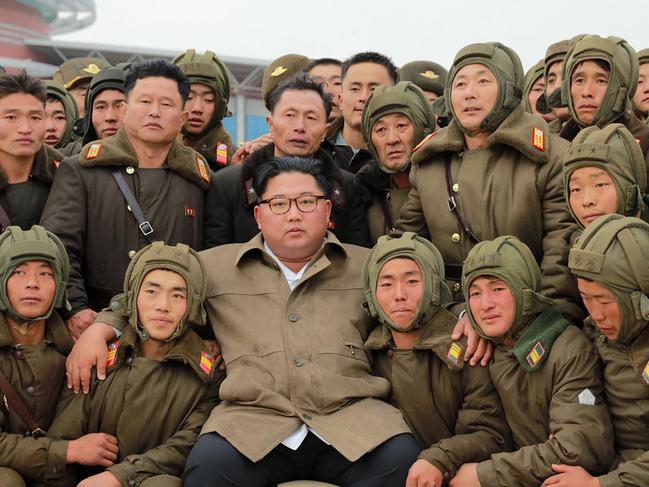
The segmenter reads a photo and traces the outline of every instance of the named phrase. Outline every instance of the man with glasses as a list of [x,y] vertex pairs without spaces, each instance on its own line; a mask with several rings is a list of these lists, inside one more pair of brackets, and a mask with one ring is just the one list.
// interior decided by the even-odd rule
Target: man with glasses
[[[326,173],[328,166],[317,160],[281,157],[271,159],[257,169],[253,182],[256,193],[261,196],[253,212],[261,233],[245,244],[224,245],[201,253],[208,275],[206,310],[224,357],[227,375],[220,389],[221,403],[213,410],[187,460],[183,483],[187,486],[263,486],[303,478],[343,485],[404,485],[407,473],[420,451],[399,411],[385,401],[391,388],[386,380],[373,375],[363,344],[373,324],[360,305],[363,300],[361,269],[367,250],[358,246],[341,244],[327,228],[332,205],[330,198],[332,180]],[[76,347],[88,354],[100,347],[95,333],[93,342],[82,337]],[[104,312],[97,320],[123,327],[112,313]],[[94,323],[85,335],[103,331],[113,332],[109,326]]]

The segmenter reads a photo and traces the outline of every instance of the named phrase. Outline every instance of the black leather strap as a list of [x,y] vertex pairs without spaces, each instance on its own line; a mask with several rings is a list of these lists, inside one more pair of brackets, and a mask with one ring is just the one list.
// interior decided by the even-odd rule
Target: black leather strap
[[22,419],[29,429],[32,436],[36,438],[43,436],[45,436],[45,432],[37,425],[33,417],[24,403],[20,398],[14,389],[2,373],[0,371],[0,390],[3,394],[5,399],[5,406],[14,410],[18,416]]
[[448,197],[447,204],[449,211],[456,217],[460,231],[464,234],[465,238],[471,238],[475,243],[479,243],[480,241],[471,230],[464,219],[461,211],[453,194],[452,186],[453,186],[451,174],[451,160],[449,156],[446,160],[445,165],[446,181]]
[[133,194],[120,171],[114,171],[112,174],[134,217],[138,224],[140,231],[150,244],[153,240],[153,228],[145,216],[137,200]]

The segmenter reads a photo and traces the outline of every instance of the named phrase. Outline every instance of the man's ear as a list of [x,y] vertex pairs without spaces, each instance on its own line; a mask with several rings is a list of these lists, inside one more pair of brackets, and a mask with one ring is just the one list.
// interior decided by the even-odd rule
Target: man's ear
[[260,220],[261,219],[260,214],[260,209],[259,205],[256,205],[253,210],[253,212],[258,228],[261,232],[262,228],[262,226]]

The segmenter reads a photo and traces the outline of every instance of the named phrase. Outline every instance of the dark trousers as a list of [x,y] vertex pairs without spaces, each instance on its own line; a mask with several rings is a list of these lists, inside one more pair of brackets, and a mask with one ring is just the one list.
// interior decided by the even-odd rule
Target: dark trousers
[[412,434],[401,434],[389,439],[354,462],[349,461],[334,449],[309,432],[303,443],[294,451],[280,444],[258,462],[252,462],[237,450],[224,438],[216,433],[209,433],[201,436],[191,451],[187,461],[182,484],[187,487],[219,487],[223,486],[242,487],[265,487],[292,480],[315,480],[343,486],[364,487],[403,487],[410,467],[416,459],[420,450]]

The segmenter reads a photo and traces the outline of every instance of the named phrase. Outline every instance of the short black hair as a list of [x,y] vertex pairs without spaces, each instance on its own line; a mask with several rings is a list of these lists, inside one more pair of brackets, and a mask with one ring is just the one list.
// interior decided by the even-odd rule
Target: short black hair
[[332,180],[328,175],[325,167],[321,160],[315,159],[292,157],[274,157],[257,167],[253,179],[253,187],[259,199],[265,191],[270,179],[281,174],[295,172],[313,176],[318,186],[322,191],[326,198],[330,197],[332,189]]
[[339,60],[334,58],[319,58],[311,61],[306,67],[303,71],[308,72],[315,67],[323,65],[333,65],[341,67],[343,63]]
[[268,110],[272,113],[284,92],[288,90],[309,91],[313,91],[317,93],[322,100],[324,106],[326,118],[330,115],[332,104],[331,96],[326,92],[322,83],[317,81],[310,77],[307,73],[302,72],[280,83],[276,89],[271,92],[268,101]]
[[190,84],[186,75],[181,71],[179,67],[163,59],[155,59],[131,65],[128,69],[124,85],[124,94],[127,99],[137,80],[149,77],[164,77],[172,80],[177,83],[183,105],[189,96],[190,88]]
[[47,90],[40,80],[27,74],[23,69],[19,74],[15,75],[7,74],[0,75],[0,99],[15,94],[27,94],[35,97],[45,105],[47,97]]
[[342,78],[344,79],[350,67],[356,64],[364,63],[368,62],[378,64],[384,66],[388,72],[394,84],[396,84],[397,80],[397,68],[390,58],[377,52],[368,51],[355,54],[342,63]]

